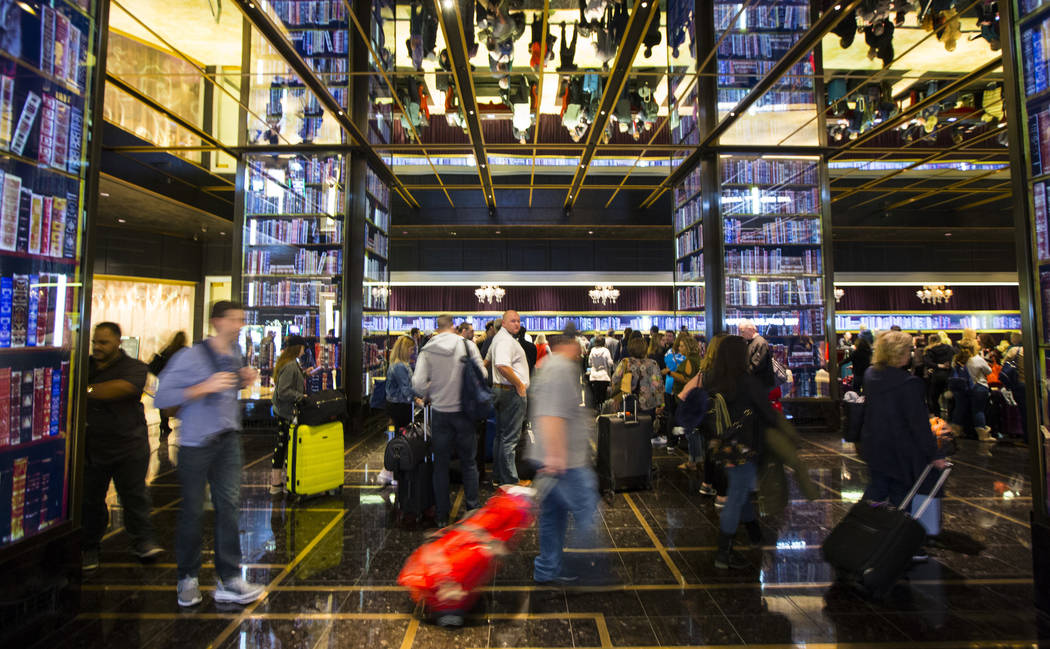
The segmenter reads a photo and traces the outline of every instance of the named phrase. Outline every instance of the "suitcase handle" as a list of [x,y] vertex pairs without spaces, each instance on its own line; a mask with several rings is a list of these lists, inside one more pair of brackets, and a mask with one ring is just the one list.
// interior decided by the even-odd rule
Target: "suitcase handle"
[[[935,497],[940,491],[952,470],[953,465],[949,462],[939,477],[927,499],[920,508],[920,510],[914,514],[914,518],[920,518],[929,505],[929,500]],[[905,511],[908,507],[921,486],[933,468],[933,464],[926,465],[926,467],[901,504],[898,510]]]

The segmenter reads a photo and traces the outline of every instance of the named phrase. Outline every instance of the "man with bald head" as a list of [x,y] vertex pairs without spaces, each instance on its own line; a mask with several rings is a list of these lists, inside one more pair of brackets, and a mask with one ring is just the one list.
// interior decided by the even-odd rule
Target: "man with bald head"
[[501,328],[492,340],[486,359],[492,368],[493,384],[499,428],[494,444],[493,455],[493,476],[495,485],[515,484],[519,482],[515,462],[515,454],[527,408],[527,391],[529,384],[529,369],[525,353],[516,338],[521,326],[521,318],[515,310],[508,310],[503,315]]
[[767,390],[772,390],[775,386],[775,381],[770,348],[765,338],[758,334],[756,325],[751,320],[743,320],[738,323],[738,334],[748,342],[748,372],[757,378]]

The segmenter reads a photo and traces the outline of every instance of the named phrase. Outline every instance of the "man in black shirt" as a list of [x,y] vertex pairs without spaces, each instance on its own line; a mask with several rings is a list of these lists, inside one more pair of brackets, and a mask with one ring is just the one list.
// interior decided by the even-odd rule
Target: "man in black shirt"
[[114,483],[122,507],[125,527],[132,540],[134,553],[141,559],[152,559],[163,552],[154,539],[154,532],[150,517],[151,502],[145,482],[150,456],[146,422],[141,397],[148,371],[145,364],[126,355],[120,347],[121,331],[116,323],[104,322],[96,326],[92,339],[92,356],[89,362],[87,396],[86,460],[83,487],[83,525],[82,560],[85,571],[98,568],[100,542],[109,522],[106,498],[110,482]]

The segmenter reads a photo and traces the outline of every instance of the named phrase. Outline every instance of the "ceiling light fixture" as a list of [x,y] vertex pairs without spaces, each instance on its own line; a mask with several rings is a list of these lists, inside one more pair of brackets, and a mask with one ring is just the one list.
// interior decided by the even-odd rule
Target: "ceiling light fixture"
[[374,286],[371,290],[372,297],[377,299],[384,300],[389,296],[390,292],[388,285],[384,284],[379,284],[381,285]]
[[942,285],[924,285],[922,288],[916,291],[916,295],[922,303],[936,304],[947,303],[953,294],[952,290]]
[[503,288],[497,285],[484,285],[474,290],[475,295],[480,303],[501,303],[506,292]]
[[110,197],[110,194],[107,192],[100,192],[100,196],[103,197]]
[[835,286],[834,291],[834,297],[837,304],[845,295],[845,290]]
[[118,218],[117,221],[117,222],[122,224],[126,223],[126,219],[122,218]]
[[589,296],[594,303],[600,303],[603,305],[610,304],[615,304],[620,294],[619,290],[615,289],[612,285],[598,285],[588,292]]

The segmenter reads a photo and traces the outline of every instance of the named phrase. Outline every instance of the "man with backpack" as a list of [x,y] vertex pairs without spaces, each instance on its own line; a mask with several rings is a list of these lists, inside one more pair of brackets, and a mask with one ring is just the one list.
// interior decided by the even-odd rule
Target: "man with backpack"
[[463,476],[466,510],[476,509],[480,504],[478,471],[475,459],[476,447],[475,422],[464,410],[465,405],[462,400],[465,364],[473,361],[480,377],[486,371],[476,344],[458,335],[454,329],[452,316],[442,314],[437,319],[437,330],[419,354],[412,380],[412,387],[416,394],[431,404],[431,428],[434,457],[433,486],[435,498],[436,523],[440,527],[447,525],[450,513],[449,470],[453,449],[459,459]]
[[157,408],[179,408],[180,428],[178,471],[182,501],[177,523],[175,539],[179,606],[194,606],[202,601],[198,579],[201,563],[203,506],[206,485],[210,486],[212,503],[215,510],[215,570],[218,582],[213,596],[217,602],[247,604],[261,598],[264,589],[242,579],[239,525],[241,476],[243,461],[239,435],[241,426],[238,390],[254,383],[259,372],[245,365],[236,340],[245,323],[243,305],[230,301],[218,301],[212,306],[210,322],[216,333],[204,341],[175,354],[161,374],[154,403]]

